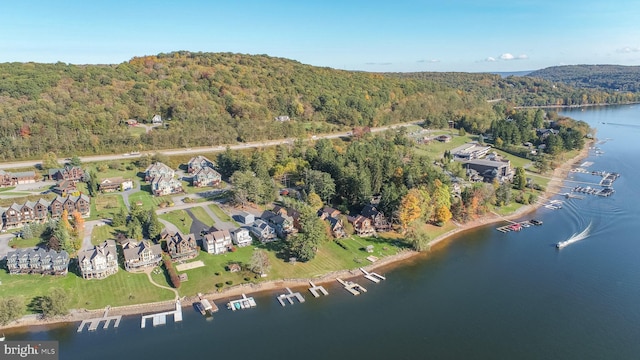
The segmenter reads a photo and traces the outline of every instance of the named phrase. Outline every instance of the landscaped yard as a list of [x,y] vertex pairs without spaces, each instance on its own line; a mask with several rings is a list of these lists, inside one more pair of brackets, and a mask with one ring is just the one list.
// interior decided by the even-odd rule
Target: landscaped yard
[[167,221],[177,226],[180,231],[185,234],[189,234],[191,225],[193,221],[192,221],[191,217],[187,214],[185,210],[174,210],[158,216],[159,218]]
[[119,213],[122,209],[126,209],[124,202],[120,194],[102,194],[92,198],[91,205],[91,213],[90,220],[97,219],[112,218],[114,214]]
[[[108,305],[119,306],[161,301],[173,299],[174,295],[171,291],[159,288],[151,284],[145,274],[133,274],[120,269],[119,272],[105,279],[86,280],[71,272],[65,276],[19,275],[10,275],[5,271],[0,271],[0,279],[2,283],[2,296],[22,296],[26,304],[36,297],[44,295],[54,288],[63,288],[70,296],[70,308],[100,309]],[[159,283],[163,285],[167,285],[165,281]]]

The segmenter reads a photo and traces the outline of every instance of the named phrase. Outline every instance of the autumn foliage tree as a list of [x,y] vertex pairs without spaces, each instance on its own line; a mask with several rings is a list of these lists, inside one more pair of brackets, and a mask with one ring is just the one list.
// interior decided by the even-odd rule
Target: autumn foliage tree
[[398,211],[398,218],[400,222],[402,229],[403,233],[406,232],[410,224],[418,219],[422,216],[422,210],[420,204],[420,199],[421,197],[418,189],[411,189],[402,199]]

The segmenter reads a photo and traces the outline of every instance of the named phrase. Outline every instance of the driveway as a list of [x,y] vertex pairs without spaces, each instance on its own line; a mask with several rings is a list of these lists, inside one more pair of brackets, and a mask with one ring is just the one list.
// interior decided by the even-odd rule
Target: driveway
[[138,180],[134,180],[135,185],[132,189],[125,191],[121,193],[123,201],[128,210],[130,207],[129,196],[132,194],[140,191],[140,181]]
[[94,227],[99,226],[107,225],[111,223],[111,220],[103,219],[98,220],[93,220],[85,222],[85,235],[83,239],[81,250],[88,250],[93,249],[94,245],[93,245],[91,240]]
[[9,251],[12,251],[12,249],[8,244],[11,239],[15,237],[15,235],[13,234],[3,234],[1,235],[0,236],[0,260],[3,260],[6,256]]

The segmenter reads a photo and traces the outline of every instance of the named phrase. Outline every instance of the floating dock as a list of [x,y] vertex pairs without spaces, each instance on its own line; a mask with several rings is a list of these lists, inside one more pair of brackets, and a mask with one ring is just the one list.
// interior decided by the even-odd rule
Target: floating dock
[[371,281],[375,283],[379,283],[381,280],[385,280],[387,279],[383,276],[373,272],[369,272],[362,268],[359,269],[364,273],[364,277]]
[[294,303],[293,298],[297,299],[302,304],[305,300],[303,296],[298,292],[294,293],[290,288],[286,288],[287,292],[287,293],[279,295],[277,299],[283,307],[286,305],[285,300],[289,302],[289,304],[293,305]]
[[157,326],[166,324],[166,320],[167,316],[173,316],[175,322],[181,322],[183,318],[182,317],[182,309],[179,300],[176,299],[175,310],[152,314],[142,316],[141,323],[141,328],[146,328],[146,319],[152,319],[152,323],[154,327]]
[[103,329],[108,329],[112,319],[114,322],[114,328],[118,328],[122,315],[108,317],[108,313],[110,309],[110,306],[106,306],[103,317],[99,318],[95,318],[83,320],[77,330],[78,333],[82,332],[86,324],[88,324],[88,330],[93,331],[97,330],[101,322],[104,321]]
[[320,296],[320,294],[325,295],[325,296],[328,295],[328,291],[322,286],[316,286],[312,281],[308,281],[311,286],[309,289],[309,290],[312,294],[316,298]]
[[345,289],[354,295],[358,295],[362,292],[367,292],[367,290],[362,286],[356,283],[349,281],[345,281],[339,278],[335,279],[341,284],[343,285]]
[[244,294],[242,294],[242,298],[240,299],[235,300],[231,300],[227,305],[228,308],[234,311],[243,309],[247,309],[252,308],[257,306],[257,305],[255,301],[252,297],[248,297]]

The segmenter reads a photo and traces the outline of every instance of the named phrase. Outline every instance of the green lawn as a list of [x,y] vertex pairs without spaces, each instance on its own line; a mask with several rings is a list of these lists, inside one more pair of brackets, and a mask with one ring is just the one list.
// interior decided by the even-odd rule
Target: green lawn
[[105,307],[106,305],[119,306],[161,301],[173,299],[174,295],[171,291],[159,288],[150,283],[145,274],[133,274],[120,269],[119,272],[105,279],[95,280],[86,280],[71,272],[65,276],[17,275],[10,275],[5,271],[0,271],[0,279],[2,283],[2,296],[22,296],[27,304],[36,297],[44,295],[52,288],[63,288],[71,296],[70,308],[78,308],[97,309]]
[[211,226],[216,225],[214,221],[204,209],[200,206],[197,206],[190,208],[191,213],[199,220],[203,223]]
[[115,239],[118,232],[124,232],[126,227],[126,226],[119,227],[115,228],[109,225],[103,225],[101,226],[94,226],[91,236],[91,241],[93,245],[101,244],[106,240],[112,239],[113,240]]
[[182,233],[187,234],[190,232],[190,228],[193,221],[192,221],[191,217],[187,214],[185,210],[176,210],[163,214],[158,216],[158,217],[171,223],[177,226]]
[[92,198],[91,205],[91,220],[97,219],[112,218],[114,214],[119,213],[122,209],[126,209],[122,196],[122,195],[115,193],[111,194],[101,194],[97,196]]
[[10,186],[8,187],[0,188],[0,192],[4,192],[13,190],[14,188],[15,190],[15,186]]
[[241,226],[240,225],[218,206],[214,204],[207,205],[219,219],[225,222],[228,222],[233,224],[237,226]]
[[16,237],[13,237],[9,242],[9,246],[17,248],[27,248],[36,246],[43,242],[42,239],[38,238],[24,239]]

